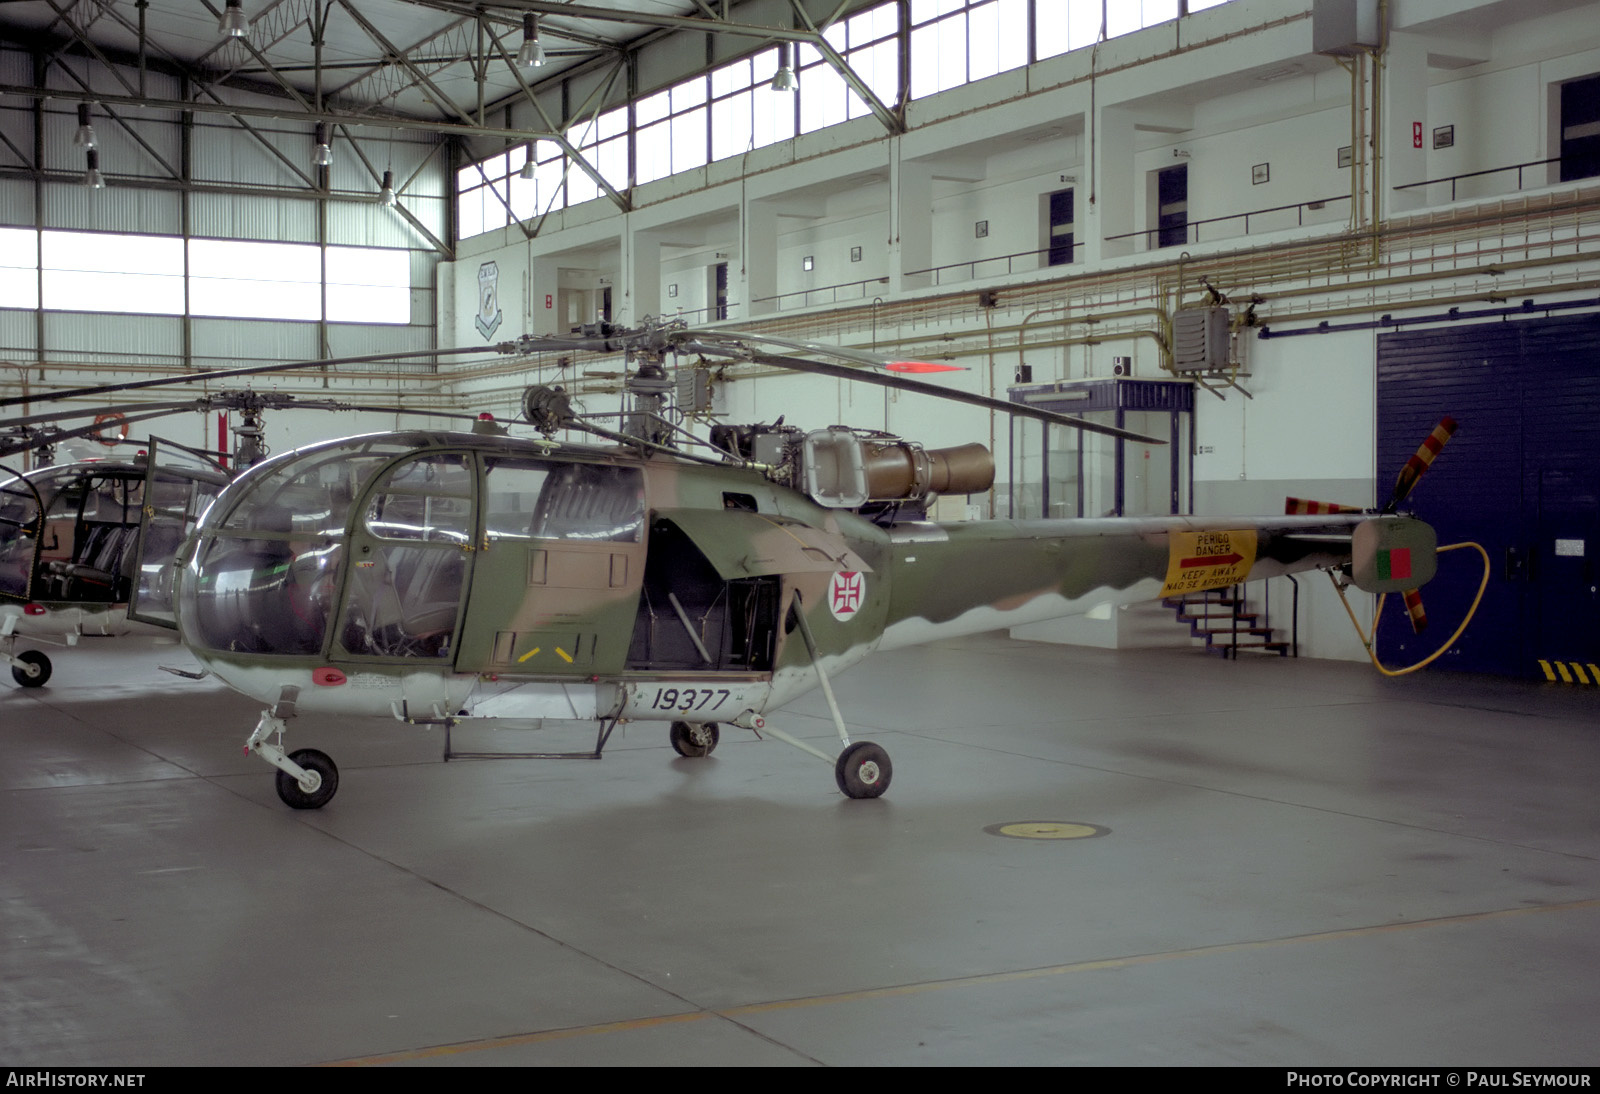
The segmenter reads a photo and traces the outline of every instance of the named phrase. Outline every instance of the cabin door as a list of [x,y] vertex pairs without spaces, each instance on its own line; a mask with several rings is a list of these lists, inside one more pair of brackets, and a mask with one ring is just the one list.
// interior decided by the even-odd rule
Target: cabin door
[[645,507],[642,471],[634,466],[488,455],[483,459],[483,508],[476,568],[457,665],[458,670],[565,676],[618,673],[623,668],[644,572],[643,518]]

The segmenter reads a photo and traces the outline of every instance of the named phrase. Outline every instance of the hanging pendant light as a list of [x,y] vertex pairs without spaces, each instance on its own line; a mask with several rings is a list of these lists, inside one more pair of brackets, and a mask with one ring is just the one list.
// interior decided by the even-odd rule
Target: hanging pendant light
[[96,135],[90,119],[90,104],[86,102],[77,104],[78,126],[73,139],[74,145],[85,149],[93,149],[96,144]]
[[224,36],[231,38],[243,38],[248,35],[249,25],[242,8],[242,0],[226,0],[226,7],[218,23],[218,32]]
[[379,196],[379,200],[383,206],[393,208],[397,203],[397,196],[393,186],[393,170],[384,170]]
[[517,65],[521,68],[532,68],[544,66],[546,60],[546,53],[539,39],[537,15],[530,13],[525,13],[523,25],[523,40],[517,55]]
[[778,45],[778,68],[771,82],[771,90],[781,92],[795,91],[799,85],[791,63],[790,43],[781,41]]
[[328,167],[332,165],[333,159],[331,148],[328,137],[328,125],[320,122],[316,126],[316,144],[312,160],[313,165],[317,167]]
[[86,152],[86,167],[85,184],[92,190],[104,189],[106,184],[103,176],[99,168],[98,150],[91,148]]

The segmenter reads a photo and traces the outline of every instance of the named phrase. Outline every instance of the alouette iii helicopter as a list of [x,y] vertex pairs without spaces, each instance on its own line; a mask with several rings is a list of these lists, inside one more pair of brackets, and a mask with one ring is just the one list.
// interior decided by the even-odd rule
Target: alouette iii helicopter
[[[177,556],[169,619],[205,670],[266,706],[245,747],[274,766],[278,796],[295,809],[321,808],[336,794],[339,770],[321,750],[284,748],[287,723],[306,712],[370,715],[444,727],[445,757],[484,755],[451,751],[451,730],[467,718],[594,725],[596,758],[619,723],[662,722],[680,756],[710,754],[725,726],[768,734],[832,764],[839,789],[852,798],[877,798],[891,785],[892,762],[877,743],[852,739],[829,680],[872,652],[1312,568],[1346,570],[1365,592],[1415,590],[1434,574],[1436,538],[1428,524],[1396,512],[1420,472],[1409,467],[1384,510],[1251,519],[1129,518],[934,523],[924,515],[935,495],[983,492],[993,484],[993,457],[979,444],[932,451],[895,436],[840,427],[807,431],[782,424],[714,427],[705,443],[671,421],[669,358],[776,366],[917,391],[1139,441],[1161,442],[1126,431],[884,373],[877,356],[759,334],[649,321],[631,331],[600,326],[576,336],[527,337],[495,347],[505,354],[588,351],[626,354],[632,406],[616,429],[579,414],[563,389],[541,385],[524,393],[522,414],[543,436],[519,440],[491,421],[466,432],[412,430],[351,437],[305,446],[250,467],[219,494]],[[770,713],[812,688],[821,688],[842,744],[832,755],[769,724]],[[596,446],[553,439],[575,429],[606,443]]]
[[[85,406],[35,413],[0,422],[0,459],[32,451],[35,467],[27,472],[0,464],[0,661],[10,664],[13,678],[22,687],[42,687],[54,672],[50,658],[39,649],[16,650],[17,641],[74,647],[82,637],[169,632],[174,625],[170,599],[173,559],[199,516],[232,477],[225,453],[197,450],[168,440],[160,441],[161,461],[152,460],[158,441],[128,439],[129,425],[184,412],[234,411],[232,467],[240,470],[265,458],[263,414],[291,407],[317,410],[397,412],[469,419],[474,416],[401,407],[362,405],[247,390],[220,391],[184,401]],[[201,379],[280,371],[279,365],[134,382],[30,398],[31,402]],[[90,453],[57,466],[56,448],[74,442],[87,445]],[[61,422],[93,417],[91,424],[62,426]]]
[[156,472],[144,455],[115,455],[121,439],[105,435],[108,455],[56,466],[49,462],[55,445],[75,435],[92,435],[103,428],[99,423],[84,430],[48,430],[41,436],[1,441],[7,455],[24,445],[43,450],[41,465],[26,473],[0,465],[0,575],[0,659],[9,664],[15,681],[23,687],[42,687],[54,671],[50,658],[39,649],[15,650],[19,637],[38,643],[75,646],[83,635],[114,636],[151,628],[128,616],[131,590],[138,585],[148,610],[169,612],[171,561],[197,517],[228,481],[228,475],[204,454],[178,448],[171,464]]

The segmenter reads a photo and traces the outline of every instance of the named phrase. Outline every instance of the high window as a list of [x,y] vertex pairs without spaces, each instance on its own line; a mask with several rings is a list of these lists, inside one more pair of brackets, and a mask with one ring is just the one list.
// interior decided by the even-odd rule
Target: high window
[[0,288],[5,306],[62,311],[391,324],[410,323],[411,252],[397,249],[341,247],[165,236],[0,228]]
[[[628,107],[620,107],[605,112],[569,129],[566,134],[568,141],[615,191],[628,189]],[[566,182],[568,202],[574,204],[601,196],[601,188],[589,174],[574,165],[569,171]]]
[[[899,59],[899,22],[897,5],[891,3],[872,8],[833,25],[822,36],[840,54],[857,77],[880,101],[891,106],[898,102],[900,78]],[[872,111],[820,51],[802,43],[797,50],[799,90],[800,132],[810,132],[854,118],[868,116]]]
[[[1073,50],[1227,2],[1223,0],[909,0],[903,27],[899,0],[865,9],[830,25],[822,36],[863,87],[890,109],[898,107],[903,92],[921,98]],[[769,83],[777,67],[777,50],[771,48],[720,66],[573,125],[564,134],[614,190],[621,191],[872,113],[867,101],[819,49],[798,42],[794,52],[798,91],[773,92]],[[458,238],[466,238],[600,196],[602,188],[551,141],[537,141],[464,167],[458,174]],[[522,177],[524,159],[532,155],[531,179]]]
[[919,98],[1028,64],[1029,38],[1026,32],[1029,18],[1028,0],[912,0],[910,7],[911,97]]
[[787,92],[774,92],[770,85],[770,75],[777,68],[777,50],[770,50],[713,70],[710,74],[711,114],[711,160],[721,160],[792,138],[795,132],[794,94]]

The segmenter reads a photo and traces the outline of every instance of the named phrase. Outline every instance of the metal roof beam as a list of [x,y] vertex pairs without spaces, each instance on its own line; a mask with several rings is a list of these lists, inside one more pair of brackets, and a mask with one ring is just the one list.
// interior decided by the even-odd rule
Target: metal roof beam
[[105,94],[100,92],[52,88],[46,89],[26,85],[0,84],[0,95],[12,95],[25,99],[81,101],[239,117],[251,117],[300,122],[342,124],[368,128],[411,131],[446,136],[500,137],[515,142],[532,138],[560,140],[560,133],[429,120],[400,116],[376,116],[329,109],[305,111],[266,106],[251,106],[221,102],[207,103]]
[[[556,132],[556,128],[523,75],[501,37],[490,26],[487,30],[500,56],[517,81],[527,100],[552,133],[546,138],[557,142],[572,162],[576,163],[622,212],[632,211],[631,201],[612,186],[577,148],[573,146],[565,134]],[[614,69],[602,86],[597,89],[577,112],[579,117],[592,102],[596,118],[603,107],[606,95],[614,83],[617,75],[625,69],[625,59],[619,59]]]
[[377,44],[402,65],[428,90],[434,101],[440,108],[450,111],[469,125],[482,121],[460,107],[425,74],[412,63],[406,53],[392,44],[372,22],[347,0],[336,0],[339,6],[357,23],[373,42]]

